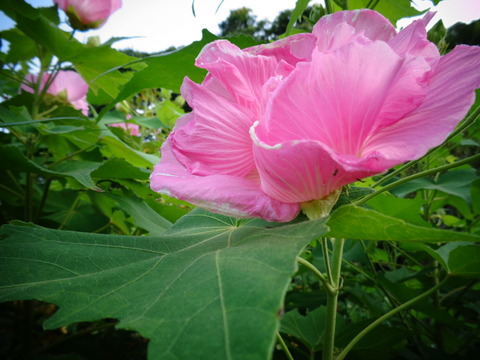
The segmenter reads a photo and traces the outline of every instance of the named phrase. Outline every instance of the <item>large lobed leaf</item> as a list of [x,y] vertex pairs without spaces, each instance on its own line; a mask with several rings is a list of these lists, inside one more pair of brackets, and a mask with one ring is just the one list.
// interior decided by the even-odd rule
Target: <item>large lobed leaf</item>
[[196,211],[184,217],[158,237],[135,237],[81,233],[53,230],[31,226],[4,226],[1,231],[8,237],[0,243],[1,300],[37,299],[57,304],[61,308],[45,324],[47,328],[54,328],[78,321],[89,321],[107,317],[120,319],[119,327],[133,329],[150,339],[149,359],[267,359],[272,351],[283,297],[296,266],[296,257],[307,243],[328,231],[323,220],[280,226],[259,220],[237,220],[203,211]]

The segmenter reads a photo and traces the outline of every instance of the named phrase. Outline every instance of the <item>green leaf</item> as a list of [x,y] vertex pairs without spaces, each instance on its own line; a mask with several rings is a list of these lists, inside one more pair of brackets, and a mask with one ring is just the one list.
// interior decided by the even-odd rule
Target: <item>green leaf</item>
[[383,193],[369,200],[366,204],[381,213],[390,216],[404,220],[409,223],[421,226],[430,227],[432,225],[422,219],[419,214],[420,210],[424,203],[423,199],[403,199]]
[[69,176],[73,178],[86,187],[94,190],[101,191],[94,183],[91,177],[91,173],[103,164],[99,162],[84,161],[80,160],[68,160],[70,161],[65,161],[53,167],[52,170],[65,176]]
[[146,170],[142,168],[136,167],[132,165],[128,162],[122,159],[116,158],[114,157],[109,159],[104,162],[95,170],[90,175],[95,178],[112,179],[131,179],[148,180],[150,173]]
[[148,186],[142,183],[136,181],[125,179],[115,179],[115,181],[134,193],[137,196],[141,198],[153,209],[164,218],[173,223],[186,214],[191,210],[191,205],[180,200],[156,193]]
[[388,216],[373,210],[370,210],[351,205],[346,205],[339,208],[333,212],[327,222],[327,224],[331,229],[327,236],[331,237],[342,238],[372,240],[381,240],[407,242],[447,242],[466,241],[473,242],[480,241],[480,236],[469,234],[423,227],[408,223],[403,220]]
[[93,182],[89,174],[102,164],[98,162],[82,161],[72,161],[72,160],[63,162],[50,169],[44,167],[26,158],[19,148],[12,145],[0,145],[0,154],[2,158],[2,165],[8,170],[16,172],[28,172],[35,173],[39,175],[58,177],[72,177],[86,187],[98,191],[100,190]]
[[4,62],[11,63],[16,63],[20,61],[28,60],[36,56],[36,43],[26,36],[20,31],[15,28],[13,29],[7,30],[0,32],[0,38],[9,41],[9,49],[6,57]]
[[310,1],[311,0],[297,0],[289,21],[285,32],[285,36],[289,36],[291,33],[293,26],[298,19],[300,19],[304,12]]
[[117,102],[122,100],[135,93],[147,88],[155,88],[162,87],[167,88],[179,93],[181,84],[186,75],[193,81],[200,82],[206,74],[205,70],[198,68],[194,66],[195,59],[203,47],[207,44],[219,38],[216,37],[204,29],[202,40],[193,43],[177,51],[149,57],[142,60],[147,66],[147,67],[135,73],[131,79],[125,85],[115,100]]
[[134,218],[136,224],[142,228],[148,231],[153,235],[157,235],[161,234],[172,225],[170,222],[158,214],[143,201],[143,200],[132,195],[125,195],[121,196],[113,193],[105,193],[104,195],[114,200],[119,204],[120,208]]
[[57,304],[61,307],[44,325],[50,329],[81,321],[90,321],[108,317],[120,319],[119,327],[135,330],[149,339],[149,360],[204,359],[215,360],[234,359],[265,360],[271,356],[279,323],[278,311],[282,308],[282,301],[296,267],[296,258],[307,243],[327,232],[323,220],[319,220],[281,226],[259,220],[237,220],[203,211],[196,211],[184,217],[162,235],[154,237],[135,237],[68,232],[29,226],[6,226],[1,229],[6,239],[0,242],[0,299],[4,301],[16,299],[37,299]]
[[480,247],[478,244],[458,243],[451,243],[443,246],[436,250],[436,251],[442,258],[447,265],[447,270],[450,275],[480,278]]
[[[326,317],[326,307],[322,306],[310,312],[305,316],[300,314],[297,309],[287,312],[283,317],[281,321],[281,332],[295,337],[307,346],[312,351],[318,351],[322,348],[324,333],[324,325]],[[337,317],[337,323],[336,330],[338,331],[343,325],[340,317]]]
[[[374,10],[380,13],[388,19],[394,26],[398,20],[402,18],[416,16],[422,14],[422,12],[417,10],[412,6],[412,2],[409,0],[380,0],[375,7]],[[351,0],[347,2],[348,4],[348,9],[350,10],[366,8],[370,0]]]
[[416,179],[392,189],[391,192],[397,196],[403,197],[412,192],[422,189],[437,190],[452,195],[457,196],[463,199],[468,203],[471,204],[471,199],[470,188],[473,181],[479,179],[474,169],[455,169],[457,170],[452,170],[440,175],[436,182],[432,179],[428,178],[422,178]]
[[[392,359],[392,353],[395,345],[402,341],[410,335],[410,332],[404,328],[398,328],[385,325],[379,325],[362,338],[354,347],[347,358],[359,359],[378,360]],[[344,328],[339,334],[336,340],[336,345],[343,347],[356,335],[368,325],[372,321],[367,320],[358,322]]]
[[177,119],[185,113],[183,109],[175,103],[169,100],[165,100],[157,104],[156,108],[156,112],[157,116],[164,124],[169,124],[167,125],[172,129]]
[[285,314],[281,322],[281,327],[280,331],[284,333],[295,337],[301,341],[311,350],[320,350],[323,342],[323,337],[325,318],[325,307],[320,307],[310,312],[306,316],[302,316],[296,309]]
[[102,138],[102,142],[105,146],[102,148],[102,152],[105,156],[110,157],[114,156],[115,157],[122,158],[126,160],[133,165],[137,167],[150,168],[161,160],[158,156],[151,154],[147,154],[132,148],[125,143],[121,141],[115,137],[111,136],[106,136]]
[[442,20],[439,20],[428,32],[428,40],[432,42],[438,46],[445,37],[447,32]]

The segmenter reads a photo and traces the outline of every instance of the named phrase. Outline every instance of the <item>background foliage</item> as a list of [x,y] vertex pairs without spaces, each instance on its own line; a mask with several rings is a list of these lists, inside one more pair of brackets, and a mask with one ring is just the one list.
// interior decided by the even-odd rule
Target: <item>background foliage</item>
[[[362,198],[380,188],[381,175],[344,190],[335,212],[326,220],[307,221],[302,216],[286,226],[257,220],[237,220],[199,210],[186,203],[151,191],[148,186],[149,171],[159,160],[159,148],[179,117],[190,109],[178,92],[184,75],[199,83],[206,73],[192,64],[203,46],[219,37],[204,30],[203,39],[176,51],[138,58],[110,48],[116,38],[101,44],[81,44],[58,27],[59,18],[55,7],[35,9],[21,0],[0,2],[0,9],[16,21],[16,28],[0,32],[0,38],[9,42],[9,51],[1,53],[0,153],[2,158],[0,191],[2,232],[0,247],[0,298],[8,303],[2,304],[2,357],[10,359],[144,359],[148,355],[149,359],[285,359],[275,334],[278,328],[295,359],[321,358],[326,293],[312,272],[295,260],[299,256],[325,271],[319,237],[347,237],[335,345],[342,349],[362,329],[383,314],[430,289],[447,276],[448,280],[441,288],[373,330],[355,346],[347,359],[453,359],[474,357],[480,348],[480,294],[479,289],[480,190],[479,161],[403,183],[364,202]],[[242,48],[307,30],[327,11],[317,4],[307,8],[309,1],[298,1],[296,9],[283,11],[271,24],[256,19],[249,9],[236,10],[220,25],[221,35]],[[57,98],[18,91],[27,72],[75,68],[89,84],[88,100],[91,106],[88,117]],[[451,164],[479,152],[478,98],[468,118],[471,125],[435,152],[382,184],[391,184],[413,174]],[[428,34],[444,53],[458,43],[478,44],[478,22],[445,29],[440,22]],[[420,13],[407,0],[397,1],[331,1],[334,10],[374,7],[392,21]],[[138,137],[107,124],[125,122],[139,125],[142,133]]]

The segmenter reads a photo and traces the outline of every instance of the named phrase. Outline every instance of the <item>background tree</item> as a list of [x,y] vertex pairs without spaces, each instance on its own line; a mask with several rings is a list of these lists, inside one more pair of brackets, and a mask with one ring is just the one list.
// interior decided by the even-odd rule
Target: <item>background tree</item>
[[[253,14],[251,9],[243,7],[239,9],[230,11],[230,15],[223,21],[219,24],[220,32],[219,36],[234,36],[242,34],[251,36],[260,41],[273,41],[278,39],[286,30],[292,14],[292,10],[284,10],[279,13],[275,19],[271,22],[265,19],[257,21],[257,17]],[[296,22],[295,27],[295,32],[306,32],[311,31],[312,27],[325,12],[321,5],[315,4],[306,8],[301,20]]]

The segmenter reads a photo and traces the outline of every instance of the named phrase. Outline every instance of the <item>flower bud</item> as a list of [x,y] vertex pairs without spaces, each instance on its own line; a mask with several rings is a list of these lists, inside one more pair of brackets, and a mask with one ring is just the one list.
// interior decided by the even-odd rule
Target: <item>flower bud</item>
[[122,6],[121,0],[54,0],[54,3],[67,14],[71,26],[75,29],[85,31],[101,27],[112,13],[117,10]]

